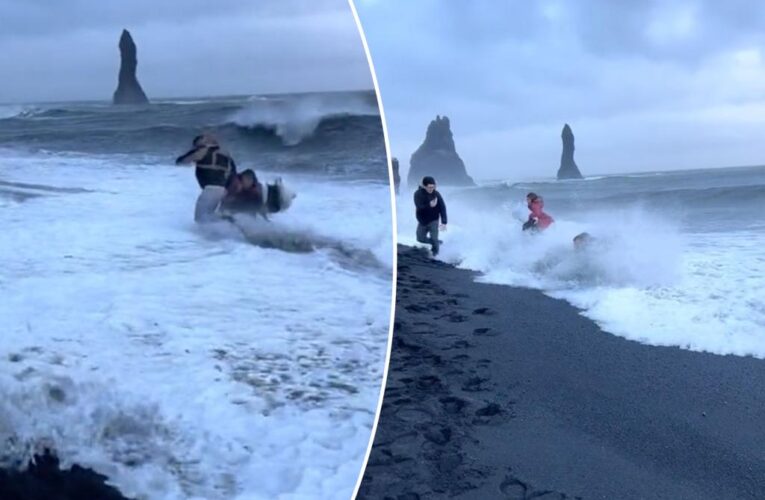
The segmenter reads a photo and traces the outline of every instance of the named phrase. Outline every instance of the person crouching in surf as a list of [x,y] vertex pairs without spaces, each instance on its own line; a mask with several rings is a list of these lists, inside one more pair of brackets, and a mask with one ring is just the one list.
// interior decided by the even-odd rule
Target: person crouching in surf
[[175,163],[178,165],[182,164],[195,163],[195,176],[202,190],[196,202],[194,219],[198,222],[209,220],[220,204],[226,194],[226,189],[235,176],[236,172],[236,165],[232,157],[221,149],[217,140],[209,134],[203,134],[194,138],[192,149],[177,158]]
[[246,169],[240,173],[233,176],[227,187],[225,196],[222,201],[222,206],[233,211],[253,211],[260,214],[266,219],[265,202],[262,183],[260,184],[254,171],[250,169]]
[[247,169],[233,177],[226,190],[226,194],[221,203],[222,214],[223,218],[230,220],[233,213],[240,212],[256,216],[259,215],[269,221],[268,214],[286,211],[291,205],[297,195],[286,187],[284,185],[281,178],[277,178],[273,183],[266,184],[259,182],[253,170]]
[[522,227],[523,231],[539,232],[544,230],[552,224],[554,220],[551,216],[544,212],[544,202],[543,198],[532,192],[527,194],[527,205],[530,211],[529,217]]
[[427,176],[422,179],[422,184],[414,194],[414,202],[416,209],[416,216],[418,223],[416,234],[417,241],[423,243],[427,243],[431,245],[431,252],[434,257],[438,255],[440,246],[439,235],[439,229],[446,231],[447,218],[446,205],[441,195],[436,189],[436,183],[433,177]]

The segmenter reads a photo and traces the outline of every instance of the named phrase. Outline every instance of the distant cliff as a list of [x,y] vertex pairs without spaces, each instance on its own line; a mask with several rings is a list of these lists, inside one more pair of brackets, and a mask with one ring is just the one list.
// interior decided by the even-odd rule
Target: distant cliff
[[431,121],[427,129],[425,140],[411,157],[408,178],[409,187],[419,185],[423,176],[433,176],[439,184],[447,185],[470,186],[475,185],[474,181],[467,173],[465,165],[457,153],[448,117],[437,116],[435,120]]
[[118,85],[113,97],[113,104],[147,104],[149,101],[139,83],[136,76],[137,62],[137,48],[130,34],[127,30],[123,30],[119,43],[121,62],[119,74]]
[[561,133],[563,149],[562,147],[561,163],[557,175],[557,180],[568,179],[582,179],[583,177],[578,168],[574,160],[575,140],[573,133],[569,125],[565,124]]

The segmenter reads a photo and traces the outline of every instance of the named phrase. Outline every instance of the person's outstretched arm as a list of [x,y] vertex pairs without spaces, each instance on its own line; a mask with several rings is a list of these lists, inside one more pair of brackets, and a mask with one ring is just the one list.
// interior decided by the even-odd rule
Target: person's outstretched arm
[[175,160],[176,165],[185,164],[198,161],[203,157],[206,148],[194,148],[180,156]]

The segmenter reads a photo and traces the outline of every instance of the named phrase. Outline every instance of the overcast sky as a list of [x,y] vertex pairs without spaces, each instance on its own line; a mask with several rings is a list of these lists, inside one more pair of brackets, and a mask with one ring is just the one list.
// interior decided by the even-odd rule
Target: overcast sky
[[470,172],[479,178],[531,178],[555,175],[560,159],[560,130],[567,121],[576,135],[576,161],[585,174],[765,164],[765,2],[736,0],[722,1],[563,0],[446,2],[435,0],[356,0],[379,80],[393,151],[402,160],[402,170],[408,169],[409,157],[423,139],[427,124],[437,113],[450,116],[457,147]]
[[18,102],[89,99],[110,99],[116,87],[119,64],[118,40],[123,28],[129,28],[138,47],[138,78],[149,98],[372,88],[371,79],[358,31],[346,0],[160,0],[69,0],[62,2],[47,0],[0,0],[0,76],[0,102]]

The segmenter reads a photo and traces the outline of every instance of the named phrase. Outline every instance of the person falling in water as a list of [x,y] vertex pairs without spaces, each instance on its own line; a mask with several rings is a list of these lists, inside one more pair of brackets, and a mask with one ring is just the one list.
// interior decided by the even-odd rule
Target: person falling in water
[[246,169],[240,173],[234,175],[226,190],[226,194],[222,201],[222,207],[234,211],[251,211],[268,220],[266,201],[267,196],[264,192],[264,187],[258,180],[254,171],[250,169]]
[[544,230],[552,224],[554,220],[551,216],[544,212],[544,202],[543,198],[532,192],[528,193],[526,198],[528,207],[530,211],[529,217],[522,227],[523,231],[539,232]]
[[202,222],[210,219],[226,195],[226,190],[236,175],[236,165],[232,157],[221,149],[217,140],[211,134],[203,134],[194,138],[192,142],[192,149],[177,158],[176,165],[195,163],[195,176],[202,190],[195,205],[195,221]]
[[439,234],[439,229],[445,231],[447,227],[447,216],[446,205],[441,195],[436,189],[436,183],[433,177],[427,176],[422,179],[422,184],[414,194],[414,202],[416,209],[416,218],[418,222],[416,233],[417,241],[423,243],[431,244],[431,252],[434,257],[438,255],[440,247]]

